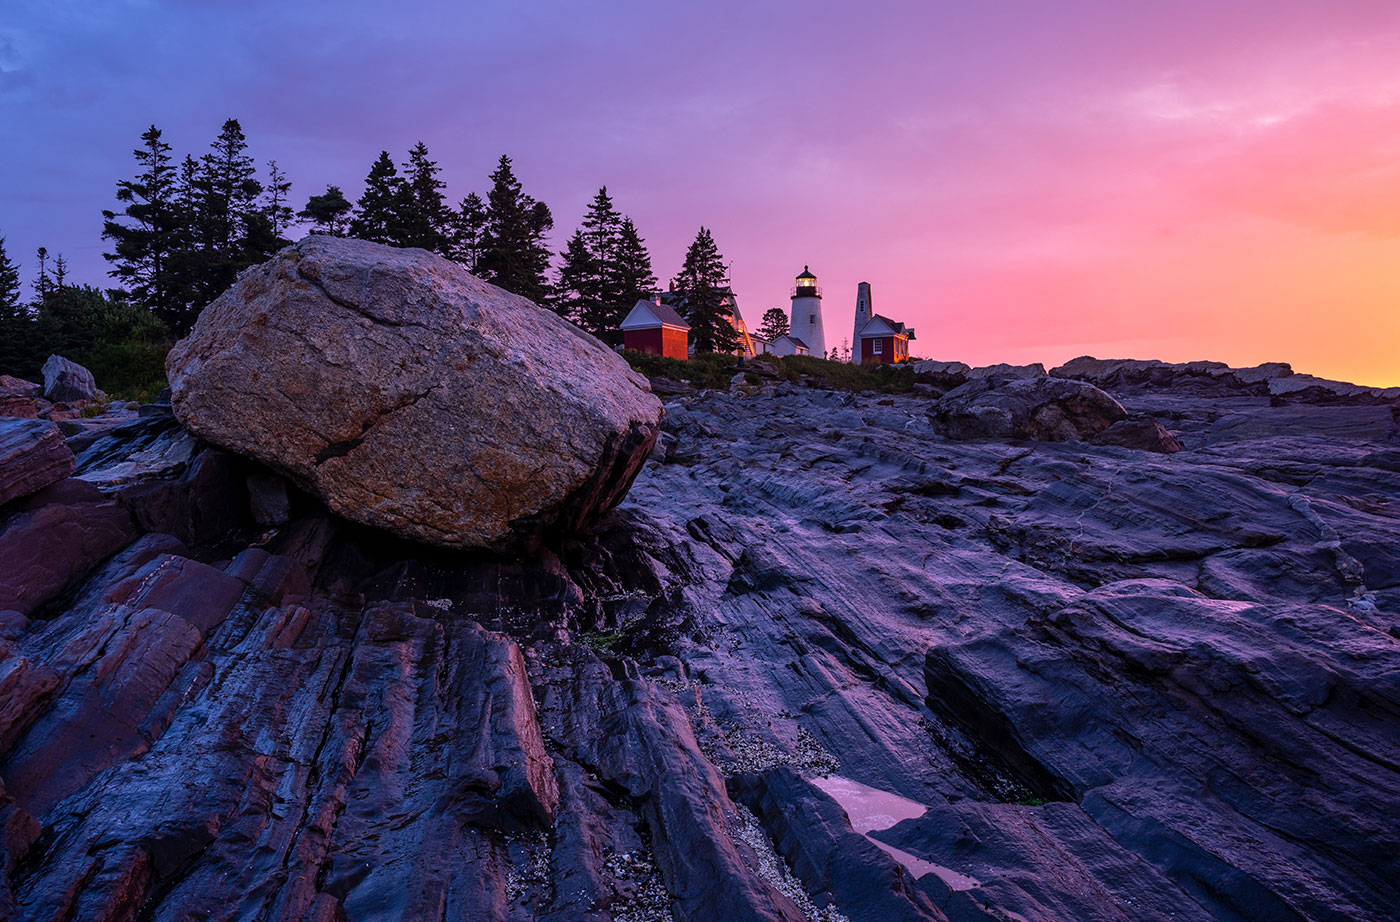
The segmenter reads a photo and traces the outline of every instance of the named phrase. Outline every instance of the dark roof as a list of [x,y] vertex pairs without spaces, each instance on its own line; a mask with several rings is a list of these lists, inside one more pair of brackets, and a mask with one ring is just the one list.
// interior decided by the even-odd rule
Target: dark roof
[[674,308],[666,304],[658,304],[654,301],[649,301],[648,306],[652,313],[663,323],[687,328],[691,327],[686,321]]
[[804,266],[803,272],[797,276],[798,279],[807,278],[815,279],[817,277],[810,272],[809,266]]
[[810,347],[802,340],[789,334],[784,334],[784,337],[779,337],[788,339],[793,343],[802,348],[810,350]]

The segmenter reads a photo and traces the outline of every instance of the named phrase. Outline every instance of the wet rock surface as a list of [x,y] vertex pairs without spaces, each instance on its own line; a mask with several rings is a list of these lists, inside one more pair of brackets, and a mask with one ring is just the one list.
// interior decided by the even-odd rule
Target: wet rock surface
[[75,459],[72,451],[65,442],[57,425],[47,421],[17,418],[0,418],[0,505],[35,492],[70,475],[75,470]]
[[[878,920],[1388,920],[1400,898],[1400,454],[1390,404],[1278,402],[1275,395],[1132,387],[1112,394],[1130,417],[1157,419],[1183,449],[1170,454],[1079,441],[951,440],[932,432],[927,397],[859,395],[768,385],[749,392],[679,396],[668,405],[664,436],[624,502],[593,531],[517,557],[433,550],[346,522],[264,468],[198,440],[161,409],[106,431],[79,452],[76,474],[0,508],[0,918],[37,919]],[[858,817],[827,792],[835,775],[915,807],[883,822]]]
[[174,347],[167,361],[175,416],[194,434],[276,469],[344,517],[426,543],[503,551],[535,546],[548,533],[583,528],[622,499],[658,435],[661,403],[621,357],[556,314],[482,281],[435,253],[312,235],[249,271],[205,310],[189,336]]

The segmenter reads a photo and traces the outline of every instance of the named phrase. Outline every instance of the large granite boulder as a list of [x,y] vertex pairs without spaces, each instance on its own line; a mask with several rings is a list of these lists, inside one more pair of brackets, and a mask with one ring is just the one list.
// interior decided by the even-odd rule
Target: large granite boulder
[[54,402],[71,403],[96,399],[97,389],[91,372],[86,368],[58,355],[50,355],[42,368],[44,383],[44,398]]
[[549,311],[476,278],[456,264],[422,250],[401,249],[341,238],[311,236],[247,273],[203,312],[191,335],[175,346],[167,361],[175,415],[194,434],[278,470],[346,518],[430,544],[503,550],[533,545],[549,530],[578,530],[622,499],[657,437],[662,408],[645,381],[606,346]]
[[1049,441],[1086,440],[1129,416],[1127,412],[1111,395],[1088,383],[1046,376],[1012,379],[993,376],[974,379],[944,395],[930,406],[929,415],[936,432],[955,439],[1029,439]]
[[0,422],[0,506],[20,497],[29,495],[71,475],[75,468],[75,459],[56,423],[40,420],[4,417]]

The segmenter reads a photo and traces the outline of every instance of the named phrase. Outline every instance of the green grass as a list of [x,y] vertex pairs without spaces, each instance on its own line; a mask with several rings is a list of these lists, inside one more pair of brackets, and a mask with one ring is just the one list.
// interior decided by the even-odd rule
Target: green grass
[[623,631],[600,631],[585,633],[580,638],[581,642],[598,650],[609,651],[613,650],[623,639]]
[[633,369],[650,377],[658,376],[686,382],[700,388],[727,388],[730,380],[737,370],[737,356],[720,354],[699,354],[688,360],[680,360],[648,353],[626,350],[623,355]]

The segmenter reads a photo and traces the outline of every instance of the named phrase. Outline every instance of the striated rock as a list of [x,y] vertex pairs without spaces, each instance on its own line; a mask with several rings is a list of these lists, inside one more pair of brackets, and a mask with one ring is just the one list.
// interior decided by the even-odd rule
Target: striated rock
[[1267,380],[1267,387],[1270,395],[1292,401],[1318,403],[1363,401],[1368,402],[1391,402],[1400,401],[1400,387],[1381,388],[1367,387],[1299,374]]
[[7,375],[0,375],[0,417],[36,418],[37,414],[36,397],[40,396],[42,390],[39,385]]
[[32,398],[40,398],[43,393],[42,385],[14,376],[6,374],[0,376],[0,391],[7,391],[17,396],[22,396]]
[[[835,905],[850,919],[876,919],[891,922],[935,922],[946,918],[931,898],[919,890],[899,863],[864,836],[854,831],[841,807],[825,793],[783,765],[759,774],[742,774],[730,781],[736,797],[754,811],[767,829],[776,846],[819,907]],[[945,905],[950,894],[946,889],[937,895]]]
[[0,506],[20,497],[33,493],[72,474],[75,468],[75,460],[56,425],[50,422],[24,419],[0,419]]
[[[933,433],[922,396],[845,394],[784,385],[739,396],[713,391],[673,403],[658,451],[621,505],[588,533],[514,557],[427,548],[339,519],[298,493],[278,526],[254,521],[257,466],[185,434],[164,411],[111,430],[81,453],[78,475],[0,509],[0,580],[69,562],[29,598],[0,581],[0,917],[17,919],[501,919],[546,921],[892,919],[1053,922],[1389,922],[1399,901],[1400,729],[1400,451],[1387,405],[1273,404],[1269,396],[1144,389],[1121,396],[1130,420],[1163,419],[1188,447],[1170,456],[1084,441],[953,441]],[[125,517],[107,543],[84,546],[80,525]]]
[[[1116,841],[1142,856],[1173,852],[1164,874],[1211,913],[1258,919],[1381,918],[1392,909],[1386,897],[1400,868],[1400,834],[1387,819],[1400,809],[1400,778],[1391,767],[1400,763],[1392,709],[1399,701],[1400,648],[1337,609],[1211,600],[1174,582],[1128,581],[1090,592],[1061,610],[938,645],[929,652],[926,667],[930,700],[1008,759],[1053,777]],[[1249,842],[1247,850],[1231,846],[1231,839]]]
[[71,403],[92,400],[97,397],[97,389],[91,372],[82,366],[57,355],[50,355],[43,365],[42,372],[44,379],[43,395],[47,400],[57,403]]
[[914,372],[919,375],[952,376],[962,377],[964,381],[971,371],[971,367],[961,362],[953,362],[930,360],[921,360],[913,363]]
[[687,381],[679,381],[659,376],[648,379],[653,393],[662,397],[683,396],[693,395],[697,393],[697,389]]
[[928,412],[936,432],[955,439],[1031,439],[1049,441],[1083,440],[1102,432],[1128,416],[1121,404],[1096,387],[1082,382],[1042,376],[1026,378],[977,377],[933,402]]
[[1173,453],[1181,450],[1181,444],[1159,421],[1145,417],[1134,417],[1116,422],[1092,437],[1089,441],[1099,445],[1112,445],[1127,448],[1164,453]]
[[1039,363],[1024,365],[1014,365],[1002,363],[993,365],[974,367],[966,372],[966,379],[971,380],[992,379],[1003,380],[1025,380],[1043,377],[1047,374],[1043,364]]
[[76,580],[136,537],[131,518],[125,509],[82,480],[66,479],[51,485],[10,507],[11,514],[0,523],[0,609],[12,609],[28,615],[55,598]]
[[533,545],[548,531],[582,529],[623,498],[657,435],[662,405],[618,355],[550,312],[474,278],[459,266],[429,253],[313,235],[249,272],[203,312],[192,334],[173,349],[168,360],[175,415],[194,434],[271,466],[348,518],[435,545],[502,549]]
[[1210,396],[1271,396],[1293,403],[1376,403],[1400,400],[1400,387],[1384,388],[1366,387],[1295,373],[1288,363],[1268,363],[1246,368],[1234,368],[1219,362],[1168,363],[1154,360],[1099,359],[1087,356],[1074,359],[1052,370],[1051,375],[1087,381],[1112,392],[1168,389],[1179,394]]

